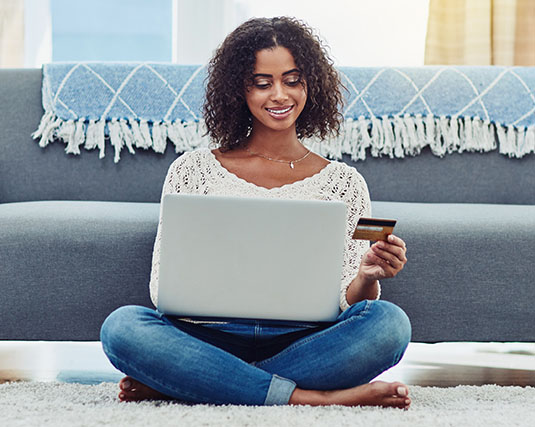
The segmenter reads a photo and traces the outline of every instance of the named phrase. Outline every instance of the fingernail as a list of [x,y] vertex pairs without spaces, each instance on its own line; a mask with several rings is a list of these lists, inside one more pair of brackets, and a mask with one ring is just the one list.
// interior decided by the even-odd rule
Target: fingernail
[[123,382],[124,389],[125,388],[127,389],[131,387],[131,382],[127,380]]
[[407,396],[407,389],[405,387],[399,386],[397,389],[397,394],[400,396]]
[[119,396],[120,399],[123,400],[125,396],[124,393],[120,393]]

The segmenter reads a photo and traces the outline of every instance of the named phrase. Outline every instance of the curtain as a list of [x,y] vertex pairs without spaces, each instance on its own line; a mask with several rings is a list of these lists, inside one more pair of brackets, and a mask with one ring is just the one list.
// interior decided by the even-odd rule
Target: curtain
[[24,63],[24,0],[0,0],[0,67],[22,67]]
[[512,65],[535,66],[535,1],[531,0],[430,0],[425,56],[425,65],[443,64],[448,65]]

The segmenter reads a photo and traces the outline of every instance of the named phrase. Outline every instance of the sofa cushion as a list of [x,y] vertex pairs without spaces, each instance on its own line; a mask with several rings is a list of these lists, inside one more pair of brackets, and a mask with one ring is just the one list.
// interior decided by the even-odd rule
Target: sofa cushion
[[[148,288],[152,249],[157,227],[159,207],[156,203],[87,202],[46,201],[0,204],[0,281],[3,285],[0,307],[3,325],[1,339],[97,340],[100,326],[107,315],[117,307],[127,304],[139,304],[151,307]],[[532,304],[534,288],[535,266],[532,260],[535,237],[535,206],[373,202],[374,217],[394,218],[399,221],[394,232],[407,242],[409,260],[404,270],[395,278],[382,282],[382,298],[395,302],[406,310],[413,325],[413,341],[427,342],[448,341],[535,341]]]
[[100,326],[107,315],[117,307],[127,304],[139,304],[151,306],[148,287],[150,275],[152,250],[158,222],[159,203],[147,203],[43,201],[0,204],[0,247],[2,295],[0,299],[0,311],[2,315],[2,339],[49,340],[97,340]]
[[375,217],[398,219],[394,233],[406,240],[408,261],[404,269],[394,279],[382,281],[382,298],[396,302],[407,311],[413,325],[413,341],[535,341],[535,332],[532,321],[535,311],[526,301],[533,301],[534,291],[535,264],[533,260],[535,236],[535,206],[472,204],[436,204],[381,202],[373,202],[372,210]]

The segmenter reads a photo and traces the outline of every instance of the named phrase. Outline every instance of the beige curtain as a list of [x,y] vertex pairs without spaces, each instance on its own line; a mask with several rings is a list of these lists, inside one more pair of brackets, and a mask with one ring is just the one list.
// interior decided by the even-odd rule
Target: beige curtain
[[22,67],[24,64],[24,0],[0,0],[0,68],[7,67]]
[[430,0],[425,56],[425,64],[430,65],[444,64],[455,65],[512,65],[535,66],[535,0]]

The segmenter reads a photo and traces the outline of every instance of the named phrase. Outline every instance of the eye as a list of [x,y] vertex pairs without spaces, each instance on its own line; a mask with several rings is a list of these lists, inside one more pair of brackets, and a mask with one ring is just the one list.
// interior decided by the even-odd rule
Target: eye
[[271,86],[271,82],[269,79],[263,78],[257,78],[252,80],[254,81],[252,82],[254,87],[260,89],[266,89],[270,87]]
[[294,87],[302,83],[301,77],[299,76],[293,76],[285,80],[285,84],[291,87]]

